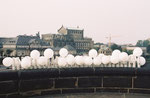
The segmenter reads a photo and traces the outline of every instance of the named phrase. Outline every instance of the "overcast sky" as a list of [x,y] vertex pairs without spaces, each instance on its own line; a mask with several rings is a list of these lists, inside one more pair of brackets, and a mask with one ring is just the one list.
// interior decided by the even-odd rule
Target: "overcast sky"
[[145,39],[150,38],[150,0],[0,0],[0,37],[12,37],[16,36],[20,34],[34,35],[39,30],[41,34],[52,33],[57,33],[57,30],[63,25],[67,27],[75,27],[79,26],[80,28],[84,28],[84,36],[88,37],[92,37],[95,42],[99,42],[108,43],[108,39],[105,38],[111,34],[112,36],[112,42],[119,44],[131,43],[135,44],[139,39]]

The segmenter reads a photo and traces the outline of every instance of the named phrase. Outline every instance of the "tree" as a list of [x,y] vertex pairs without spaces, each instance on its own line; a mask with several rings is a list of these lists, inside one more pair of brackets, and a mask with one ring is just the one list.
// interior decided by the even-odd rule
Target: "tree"
[[147,53],[149,53],[150,55],[150,45],[148,45],[147,48]]
[[121,51],[122,51],[122,50],[121,46],[116,45],[118,44],[114,44],[112,45],[111,46],[112,51],[113,50],[117,49]]
[[7,49],[6,52],[7,56],[11,56],[10,55],[13,50]]
[[141,47],[143,46],[143,41],[142,40],[138,40],[138,43],[137,41],[136,46]]
[[148,40],[144,40],[143,43],[143,47],[147,47],[150,43]]
[[138,43],[137,41],[136,46],[141,47],[147,47],[150,43],[150,41],[148,40],[138,40]]
[[96,47],[94,47],[95,50],[99,51],[100,48]]
[[123,49],[122,51],[127,53],[129,55],[133,53],[133,51],[131,50]]
[[2,49],[0,49],[0,56],[4,56],[3,55],[4,50]]
[[105,45],[102,43],[94,43],[94,49],[96,49],[98,51],[100,49],[101,45]]

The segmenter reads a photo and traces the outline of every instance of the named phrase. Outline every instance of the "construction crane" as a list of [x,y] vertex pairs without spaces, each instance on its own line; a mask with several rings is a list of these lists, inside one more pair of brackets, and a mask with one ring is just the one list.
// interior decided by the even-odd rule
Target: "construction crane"
[[108,45],[110,49],[111,47],[111,41],[112,37],[120,37],[118,36],[111,36],[111,35],[110,33],[108,37],[105,38],[108,39]]
[[108,37],[105,38],[108,39],[108,45],[110,49],[111,47],[111,35],[110,33]]

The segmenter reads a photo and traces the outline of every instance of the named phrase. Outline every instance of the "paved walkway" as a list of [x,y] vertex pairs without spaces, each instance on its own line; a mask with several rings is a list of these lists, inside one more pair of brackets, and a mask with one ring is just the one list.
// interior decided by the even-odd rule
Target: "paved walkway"
[[36,97],[38,96],[34,97],[30,97],[33,98],[150,98],[150,95],[146,94],[128,94],[114,93],[83,93],[79,94],[70,94],[56,95],[42,96]]

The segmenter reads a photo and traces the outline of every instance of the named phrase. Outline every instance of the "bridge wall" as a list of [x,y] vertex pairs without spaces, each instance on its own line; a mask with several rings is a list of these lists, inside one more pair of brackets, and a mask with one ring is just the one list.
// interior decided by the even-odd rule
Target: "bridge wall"
[[96,67],[94,68],[62,68],[58,69],[56,68],[48,69],[24,70],[18,71],[6,70],[0,71],[0,98],[17,98],[33,96],[45,95],[52,94],[56,94],[77,93],[88,93],[103,92],[107,92],[128,93],[141,93],[150,94],[150,70],[142,68],[137,69],[131,68],[104,68]]

